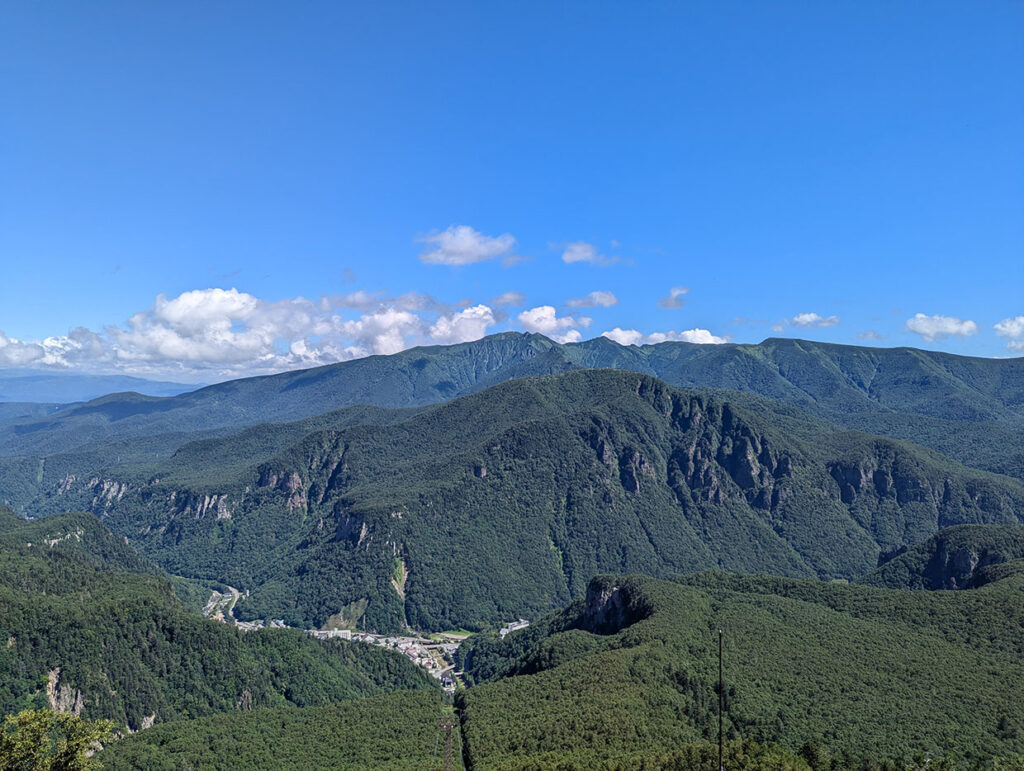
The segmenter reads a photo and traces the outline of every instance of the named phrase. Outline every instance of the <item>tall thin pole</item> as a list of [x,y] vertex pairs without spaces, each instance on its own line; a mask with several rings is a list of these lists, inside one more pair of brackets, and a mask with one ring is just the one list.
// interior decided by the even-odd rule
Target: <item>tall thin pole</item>
[[719,684],[718,689],[719,693],[718,736],[718,763],[719,771],[724,771],[723,756],[723,723],[724,701],[723,660],[723,631],[720,627],[718,631],[718,653],[719,675]]

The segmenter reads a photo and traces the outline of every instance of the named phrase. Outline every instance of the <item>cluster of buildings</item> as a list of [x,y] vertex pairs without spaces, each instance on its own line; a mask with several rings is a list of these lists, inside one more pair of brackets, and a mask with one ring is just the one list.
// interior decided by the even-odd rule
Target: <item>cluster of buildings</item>
[[442,686],[450,690],[455,690],[454,665],[451,659],[458,647],[458,643],[440,643],[427,639],[405,636],[393,636],[377,635],[363,632],[353,633],[349,630],[309,630],[308,634],[319,639],[329,639],[333,637],[380,646],[398,651],[413,663],[421,667],[441,681]]
[[353,640],[353,635],[352,630],[344,629],[315,630],[311,629],[306,632],[312,637],[323,640],[330,639],[336,639]]
[[242,621],[234,620],[235,626],[242,631],[252,631],[265,628],[288,628],[287,624],[281,619],[271,619],[268,624],[262,620],[250,621]]
[[[411,636],[391,636],[352,631],[348,629],[333,629],[323,630],[309,629],[305,632],[310,636],[321,640],[339,639],[370,644],[398,651],[413,663],[425,669],[438,679],[446,690],[455,691],[458,673],[454,672],[454,656],[462,636],[442,635],[443,642]],[[204,615],[227,622],[224,612],[241,631],[251,631],[264,628],[288,628],[282,619],[248,621],[237,621],[233,615],[233,604],[239,595],[236,591],[233,599],[231,594],[215,592],[204,610]],[[519,619],[499,629],[501,638],[514,631],[528,627],[529,621]]]
[[499,634],[502,639],[510,633],[529,626],[529,622],[521,618],[501,628]]

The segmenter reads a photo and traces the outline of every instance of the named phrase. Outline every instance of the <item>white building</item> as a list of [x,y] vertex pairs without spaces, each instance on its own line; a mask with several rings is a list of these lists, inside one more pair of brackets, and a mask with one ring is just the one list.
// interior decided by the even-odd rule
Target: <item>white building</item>
[[523,619],[516,620],[518,621],[513,622],[502,628],[499,633],[501,638],[503,638],[511,632],[528,627],[529,626],[529,622]]

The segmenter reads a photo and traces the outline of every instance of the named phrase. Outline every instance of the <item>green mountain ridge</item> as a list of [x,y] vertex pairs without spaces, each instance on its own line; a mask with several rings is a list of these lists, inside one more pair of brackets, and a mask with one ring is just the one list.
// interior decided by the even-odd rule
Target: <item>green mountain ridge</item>
[[167,463],[85,480],[65,480],[46,504],[54,509],[89,508],[171,573],[222,581],[251,591],[238,610],[243,617],[281,617],[298,627],[336,622],[382,629],[480,626],[523,614],[535,615],[581,595],[591,575],[613,569],[665,576],[710,568],[826,578],[855,578],[874,568],[881,553],[918,543],[945,526],[962,523],[1019,523],[1024,506],[1024,486],[1015,480],[965,468],[935,453],[894,440],[841,430],[785,406],[737,393],[679,391],[645,375],[607,369],[511,381],[448,403],[394,415],[376,409],[372,423],[347,424],[347,410],[321,418],[322,427],[294,442],[311,423],[246,429],[237,443],[230,437],[188,445]]
[[22,489],[14,459],[86,452],[89,447],[109,450],[116,441],[132,462],[160,460],[188,441],[262,423],[296,421],[346,407],[367,404],[385,407],[422,406],[456,398],[517,377],[553,374],[583,368],[619,368],[649,374],[678,387],[703,387],[744,391],[783,402],[848,428],[883,434],[928,446],[972,466],[1024,478],[1024,441],[1017,430],[1024,420],[1024,359],[978,359],[907,348],[881,349],[775,339],[756,345],[701,345],[673,342],[647,346],[622,346],[604,337],[563,346],[537,334],[503,333],[469,343],[411,349],[391,356],[374,356],[313,369],[226,382],[170,398],[117,393],[47,414],[0,413],[0,473],[0,498],[21,507],[30,506],[34,489]]

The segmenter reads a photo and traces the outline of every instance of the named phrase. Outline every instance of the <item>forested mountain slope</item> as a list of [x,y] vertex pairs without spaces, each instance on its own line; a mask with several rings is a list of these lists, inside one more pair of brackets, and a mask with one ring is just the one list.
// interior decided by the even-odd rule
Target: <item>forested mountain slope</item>
[[[1024,526],[1000,525],[963,525],[944,529],[922,543],[889,556],[884,564],[861,579],[861,583],[897,589],[965,589],[981,585],[1013,568],[1006,563],[1024,560]],[[1002,570],[993,572],[993,566],[1007,566]]]
[[917,753],[958,759],[958,767],[973,768],[976,761],[1024,754],[1024,670],[1020,661],[1024,648],[1024,574],[968,592],[916,593],[770,577],[742,577],[713,573],[671,582],[642,577],[600,577],[591,582],[586,598],[505,639],[478,637],[464,654],[467,675],[479,683],[462,694],[464,735],[473,768],[595,768],[617,760],[622,768],[640,767],[639,758],[658,749],[667,752],[689,742],[713,739],[717,732],[717,629],[724,629],[726,731],[729,737],[777,741],[794,751],[827,748],[838,768],[860,768],[861,758],[905,762]]
[[88,718],[106,717],[135,730],[152,722],[269,705],[315,705],[406,688],[430,687],[430,678],[400,655],[372,647],[336,641],[320,642],[293,630],[269,630],[244,634],[186,609],[175,596],[170,583],[119,539],[106,532],[93,515],[54,516],[38,522],[19,521],[9,510],[0,510],[0,641],[0,715],[35,705],[79,712]]
[[[160,725],[109,745],[98,757],[105,770],[140,769],[147,771],[177,771],[184,768],[223,769],[255,769],[301,771],[328,769],[336,771],[439,771],[443,770],[444,730],[439,726],[443,715],[441,692],[420,690],[366,698],[323,707],[265,709]],[[453,756],[458,759],[460,750],[457,730],[453,737]]]
[[876,566],[879,553],[920,542],[945,526],[963,523],[1020,523],[1024,514],[1024,487],[1014,480],[966,468],[928,451],[894,440],[836,429],[792,409],[746,395],[676,390],[650,377],[627,372],[585,370],[544,378],[519,379],[446,404],[389,418],[379,411],[375,424],[316,431],[295,442],[296,426],[254,428],[241,435],[184,446],[172,460],[91,479],[65,478],[46,503],[55,510],[83,507],[94,511],[172,573],[224,581],[252,592],[238,612],[254,616],[279,615],[295,625],[361,624],[380,629],[487,624],[519,614],[537,614],[581,595],[591,575],[609,570],[640,571],[664,576],[710,568],[828,578],[856,578]]
[[[455,768],[461,768],[462,746],[457,717],[442,706],[439,694],[417,691],[362,699],[326,707],[257,710],[160,725],[109,745],[99,756],[104,768],[161,771],[195,768],[223,771],[242,767],[264,771],[291,769],[298,771],[330,770],[361,771],[443,771],[446,735],[440,720],[453,720],[452,753]],[[531,764],[536,769],[627,771],[646,769],[662,771],[691,771],[713,767],[718,748],[705,741],[665,750],[656,747],[623,763],[581,766],[574,763],[572,750],[557,754],[551,765]],[[803,758],[776,746],[766,747],[750,742],[729,741],[725,746],[725,762],[731,771],[813,771]],[[484,771],[503,768],[502,764],[481,762],[464,767]],[[857,771],[882,771],[880,766],[869,766]]]
[[978,467],[1024,477],[1024,446],[1013,428],[1024,424],[1024,358],[1003,360],[971,358],[907,348],[885,349],[837,345],[771,338],[758,345],[699,345],[677,342],[638,347],[622,346],[604,337],[564,346],[539,335],[503,333],[469,343],[412,349],[390,356],[374,356],[313,369],[226,382],[170,398],[117,393],[46,416],[0,419],[0,456],[40,456],[66,452],[97,441],[222,430],[266,422],[293,421],[360,403],[391,407],[419,406],[443,401],[521,376],[553,374],[580,368],[616,368],[646,373],[679,387],[708,387],[745,391],[787,403],[851,428],[894,436],[929,446]]

